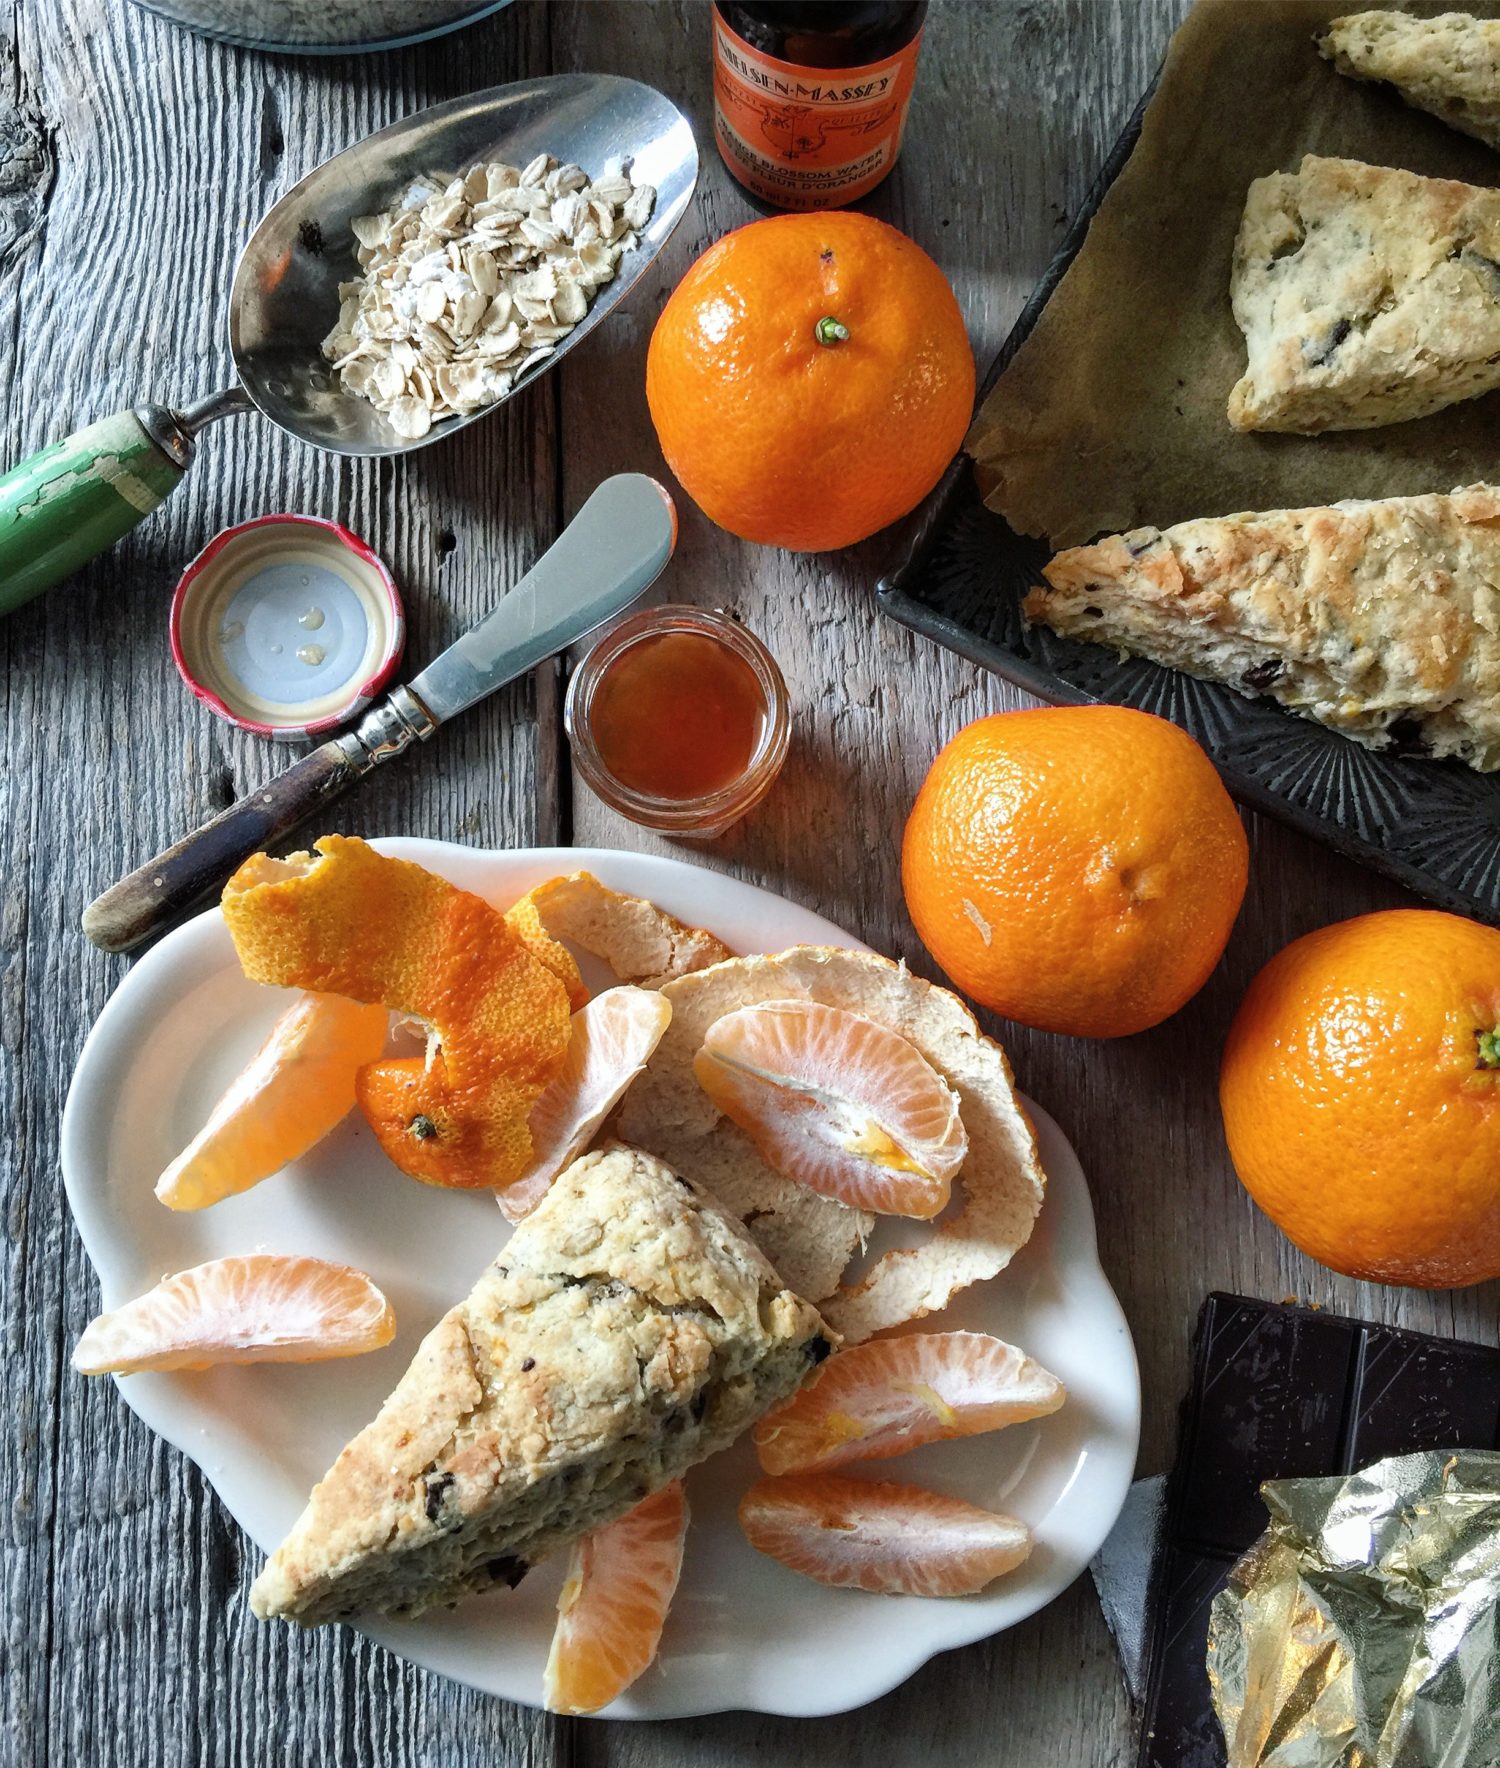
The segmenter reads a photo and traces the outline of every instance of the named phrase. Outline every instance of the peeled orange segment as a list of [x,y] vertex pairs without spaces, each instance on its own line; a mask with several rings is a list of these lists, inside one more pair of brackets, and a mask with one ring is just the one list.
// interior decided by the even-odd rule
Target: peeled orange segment
[[567,985],[531,949],[501,912],[418,865],[379,854],[362,841],[333,836],[317,842],[317,856],[300,853],[283,862],[258,854],[237,871],[224,889],[223,911],[246,975],[253,980],[340,994],[422,1019],[430,1029],[428,1057],[382,1059],[359,1071],[357,1100],[386,1152],[402,1171],[430,1183],[464,1188],[499,1187],[518,1179],[531,1161],[530,1113],[563,1065],[571,1028]]
[[696,1078],[717,1107],[748,1134],[765,1160],[778,1172],[822,1194],[865,1209],[925,1219],[938,1214],[948,1202],[950,1182],[968,1153],[968,1138],[960,1117],[958,1096],[915,1046],[897,1033],[863,1015],[803,998],[748,1005],[724,1015],[710,1027],[693,1065]]
[[806,1474],[764,1479],[747,1491],[739,1506],[740,1525],[753,1548],[824,1584],[881,1593],[929,1596],[973,1594],[1027,1559],[1032,1545],[1028,1528],[1014,1519],[915,1486],[860,1481],[827,1474]]
[[600,1126],[654,1052],[671,1018],[671,1008],[659,992],[623,986],[603,991],[573,1016],[573,1027],[564,1067],[538,1102],[529,1119],[533,1148],[531,1164],[519,1179],[499,1193],[500,1207],[510,1221],[518,1221],[540,1201],[556,1176],[587,1148]]
[[166,1278],[152,1290],[112,1312],[101,1315],[86,1328],[72,1355],[73,1366],[83,1374],[126,1373],[144,1370],[201,1369],[224,1363],[309,1362],[361,1354],[387,1345],[396,1333],[394,1311],[380,1290],[358,1270],[309,1257],[252,1255],[215,1260]]
[[[849,1344],[942,1308],[956,1292],[1001,1272],[1031,1234],[1046,1189],[1035,1136],[1019,1100],[1008,1060],[957,996],[872,953],[802,945],[775,955],[732,959],[662,985],[674,1018],[656,1053],[618,1108],[619,1136],[693,1175],[742,1220],[788,1285],[812,1301]],[[739,1126],[726,1120],[693,1076],[693,1061],[715,1021],[743,1006],[790,998],[809,999],[863,1014],[906,1038],[958,1092],[970,1150],[954,1188],[959,1198],[933,1232],[884,1254],[860,1279],[839,1286],[844,1268],[873,1223],[871,1216],[791,1182],[774,1170]]]
[[681,1482],[675,1480],[616,1521],[586,1535],[573,1546],[568,1575],[558,1602],[559,1617],[544,1674],[543,1697],[546,1710],[566,1714],[590,1714],[609,1704],[644,1672],[656,1655],[665,1620],[679,1580],[689,1513]]
[[384,1007],[363,1005],[334,995],[308,994],[295,1001],[277,1021],[259,1052],[217,1103],[202,1130],[162,1174],[155,1188],[157,1197],[172,1210],[197,1210],[252,1187],[313,1147],[340,1122],[354,1105],[358,1070],[381,1055],[387,1037],[388,1015]]
[[535,888],[521,901],[531,905],[548,937],[566,940],[607,963],[619,980],[655,989],[677,976],[695,972],[732,956],[729,948],[708,931],[687,925],[646,899],[610,890],[586,871],[551,879]]
[[1053,1412],[1063,1404],[1067,1391],[1055,1377],[1016,1348],[986,1334],[958,1331],[872,1341],[838,1352],[821,1365],[791,1400],[758,1423],[753,1434],[762,1468],[769,1474],[804,1473],[853,1461],[886,1458],[933,1441],[975,1435]]

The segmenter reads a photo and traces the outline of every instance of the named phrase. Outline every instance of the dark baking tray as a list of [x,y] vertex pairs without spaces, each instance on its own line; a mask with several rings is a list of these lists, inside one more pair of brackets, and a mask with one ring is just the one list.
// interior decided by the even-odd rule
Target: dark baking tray
[[[877,602],[888,616],[1053,703],[1110,702],[1157,712],[1187,729],[1213,757],[1234,796],[1457,912],[1500,925],[1500,774],[1484,776],[1455,761],[1435,762],[1372,751],[1282,708],[1151,663],[1024,625],[1020,604],[1051,552],[1044,542],[1020,535],[981,503],[968,457],[959,457],[934,493],[901,563],[877,585]],[[986,377],[982,398],[1024,341],[1083,243],[1090,221],[1136,144],[1154,81],[1136,109]]]

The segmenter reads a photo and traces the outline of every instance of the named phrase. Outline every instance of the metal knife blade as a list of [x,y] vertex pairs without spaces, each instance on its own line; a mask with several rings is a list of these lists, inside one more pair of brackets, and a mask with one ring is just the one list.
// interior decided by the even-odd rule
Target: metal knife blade
[[104,950],[125,951],[162,931],[171,921],[217,890],[238,864],[311,818],[376,767],[433,734],[437,725],[625,610],[654,580],[672,555],[676,533],[675,510],[668,492],[644,474],[611,477],[594,492],[554,545],[486,617],[415,677],[409,687],[398,687],[368,711],[355,729],[332,739],[102,894],[85,911],[81,922],[87,937]]
[[[676,514],[670,495],[654,480],[643,474],[620,474],[605,481],[592,494],[553,546],[488,614],[408,683],[408,689],[438,723],[454,715],[625,610],[654,581],[671,557],[676,538]],[[598,567],[603,558],[610,559],[607,572]]]

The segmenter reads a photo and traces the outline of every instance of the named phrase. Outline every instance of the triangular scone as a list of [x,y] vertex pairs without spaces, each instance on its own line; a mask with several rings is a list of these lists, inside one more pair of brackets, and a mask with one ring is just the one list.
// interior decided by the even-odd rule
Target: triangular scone
[[1408,753],[1458,757],[1483,771],[1500,765],[1500,488],[1479,484],[1447,495],[1429,495],[1187,521],[1163,531],[1146,528],[1060,553],[1043,569],[1049,588],[1032,590],[1024,603],[1026,617],[1067,635],[1137,654],[1252,695],[1266,695],[1371,747],[1397,747]]
[[561,1175],[467,1297],[433,1328],[380,1413],[344,1450],[251,1590],[253,1612],[312,1625],[364,1612],[410,1615],[519,1578],[534,1561],[623,1512],[734,1438],[795,1389],[831,1344],[816,1310],[786,1289],[741,1228],[697,1187],[646,1154],[619,1146],[584,1156]]
[[1319,51],[1347,76],[1391,83],[1408,104],[1436,115],[1452,127],[1500,149],[1500,21],[1455,12],[1424,19],[1400,11],[1372,10],[1336,18],[1318,42]]
[[1247,347],[1247,371],[1229,395],[1228,420],[1238,430],[1313,433],[1378,426],[1416,418],[1500,387],[1500,190],[1422,177],[1407,171],[1307,155],[1297,173],[1274,173],[1251,184],[1233,256],[1230,299]]

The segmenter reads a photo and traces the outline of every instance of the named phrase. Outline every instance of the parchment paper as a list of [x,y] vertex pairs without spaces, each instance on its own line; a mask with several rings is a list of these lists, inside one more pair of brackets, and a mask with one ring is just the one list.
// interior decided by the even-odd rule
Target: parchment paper
[[[1057,548],[1146,523],[1162,526],[1196,516],[1436,491],[1495,476],[1500,455],[1500,392],[1404,424],[1312,437],[1237,434],[1227,423],[1225,402],[1246,358],[1227,293],[1232,250],[1250,181],[1272,170],[1294,170],[1308,151],[1500,187],[1500,153],[1405,105],[1389,86],[1347,80],[1317,53],[1312,38],[1326,20],[1360,8],[1357,0],[1200,0],[1174,39],[1137,148],[1105,197],[1078,256],[977,416],[968,441],[985,501],[1021,533],[1044,536]],[[1431,14],[1459,4],[1476,15],[1500,16],[1498,0],[1454,0],[1405,8]]]

